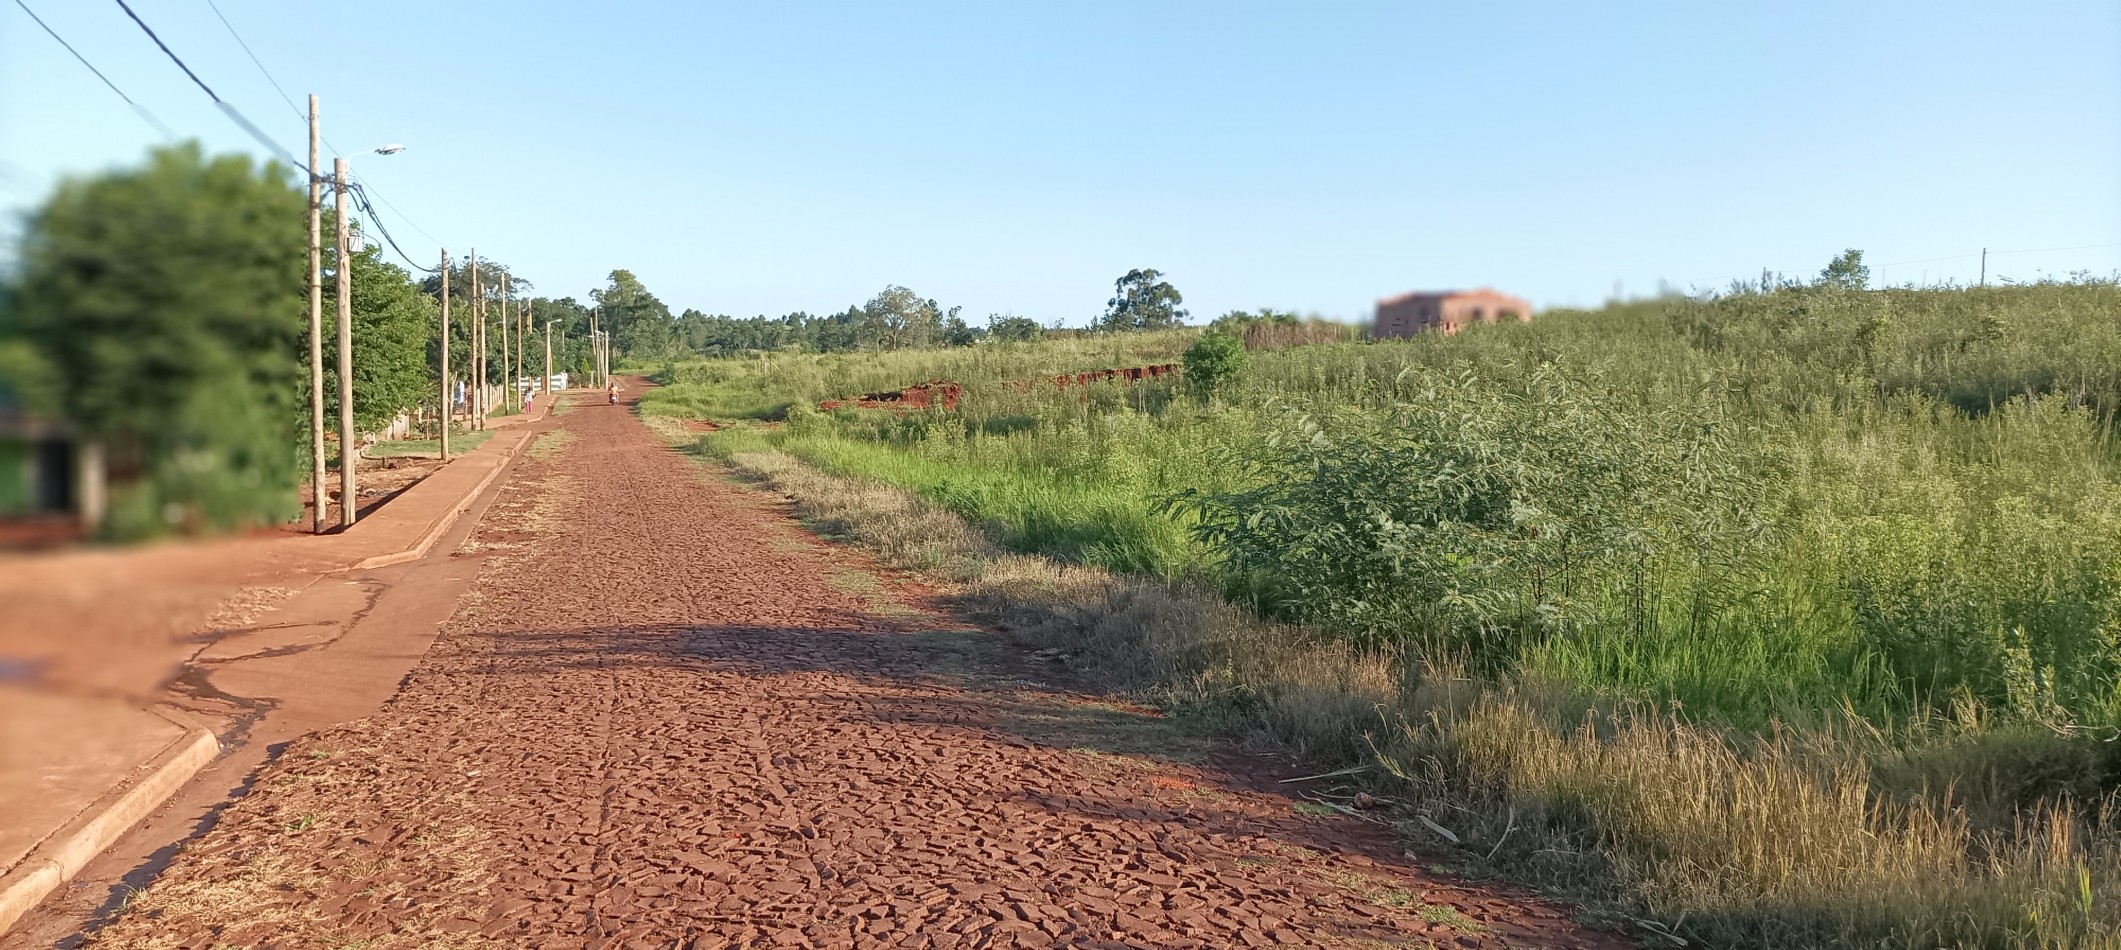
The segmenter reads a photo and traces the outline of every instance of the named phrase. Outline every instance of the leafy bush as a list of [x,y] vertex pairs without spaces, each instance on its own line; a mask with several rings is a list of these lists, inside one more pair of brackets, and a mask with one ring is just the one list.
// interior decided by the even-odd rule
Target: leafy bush
[[201,530],[283,520],[294,515],[298,460],[304,279],[303,197],[279,166],[255,167],[243,156],[205,157],[196,143],[156,150],[145,168],[66,182],[28,222],[17,294],[0,334],[27,342],[54,372],[54,408],[108,447],[116,470],[137,467],[140,477],[114,488],[108,532],[131,536],[176,529]]
[[1472,655],[1492,671],[1515,660],[1525,639],[1612,621],[1641,632],[1702,598],[1729,597],[1721,578],[1734,567],[1751,572],[1760,561],[1766,528],[1757,515],[1769,494],[1763,463],[1737,448],[1713,419],[1678,409],[1614,412],[1561,372],[1548,367],[1516,387],[1432,373],[1419,397],[1378,410],[1352,408],[1288,416],[1257,445],[1240,446],[1228,459],[1241,487],[1177,495],[1175,506],[1195,516],[1196,535],[1283,611],[1369,645],[1410,642],[1441,653]]
[[1202,335],[1182,356],[1186,379],[1203,394],[1213,392],[1242,371],[1247,359],[1243,341],[1237,337],[1214,333]]

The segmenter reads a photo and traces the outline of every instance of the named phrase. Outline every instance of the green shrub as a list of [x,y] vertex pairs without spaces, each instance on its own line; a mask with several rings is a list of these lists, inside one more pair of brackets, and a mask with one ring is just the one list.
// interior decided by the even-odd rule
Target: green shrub
[[140,478],[114,488],[106,531],[119,537],[279,522],[295,514],[300,458],[303,308],[303,197],[279,165],[255,166],[239,155],[207,158],[195,143],[156,150],[144,168],[66,182],[28,222],[16,292],[0,336],[21,340],[39,353],[57,388],[48,406],[106,445],[117,469],[136,469]]
[[1211,393],[1236,377],[1244,368],[1247,357],[1243,341],[1239,337],[1215,333],[1202,335],[1182,356],[1186,381],[1203,393]]

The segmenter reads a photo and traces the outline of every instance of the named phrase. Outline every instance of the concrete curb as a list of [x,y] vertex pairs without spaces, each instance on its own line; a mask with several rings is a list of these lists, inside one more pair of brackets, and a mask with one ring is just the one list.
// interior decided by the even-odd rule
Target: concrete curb
[[[513,459],[533,437],[526,433],[503,449],[492,468],[442,516],[436,519],[411,547],[395,552],[371,556],[350,565],[350,570],[368,570],[412,561],[424,557],[465,512],[469,510],[506,468]],[[549,407],[535,417],[521,421],[511,428],[526,427],[542,421],[551,414]],[[462,462],[467,456],[457,459]]]
[[50,894],[72,879],[87,863],[165,801],[220,752],[220,743],[213,733],[180,714],[160,708],[149,710],[187,729],[187,733],[143,766],[129,785],[106,793],[73,821],[33,850],[16,868],[0,880],[0,934],[4,932]]
[[368,570],[408,562],[425,556],[439,540],[494,482],[528,438],[515,440],[482,478],[424,532],[412,547],[400,551],[368,557],[352,564],[351,570]]
[[[166,801],[222,751],[215,734],[176,710],[158,706],[147,710],[185,729],[184,735],[139,767],[126,783],[105,793],[65,826],[37,846],[0,880],[0,935],[80,872],[90,861]],[[488,471],[426,528],[410,548],[357,560],[349,569],[364,570],[417,560],[427,554],[465,513],[471,510],[536,433],[520,430],[505,445],[498,447]],[[516,424],[526,428],[550,416],[550,408]]]

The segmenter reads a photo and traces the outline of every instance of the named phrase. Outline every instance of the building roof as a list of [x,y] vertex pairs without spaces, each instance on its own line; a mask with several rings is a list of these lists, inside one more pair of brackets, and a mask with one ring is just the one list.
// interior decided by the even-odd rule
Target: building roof
[[1474,297],[1497,298],[1514,302],[1529,304],[1520,298],[1486,287],[1482,287],[1470,290],[1414,291],[1379,300],[1378,306],[1391,306],[1421,300],[1437,300],[1458,297]]

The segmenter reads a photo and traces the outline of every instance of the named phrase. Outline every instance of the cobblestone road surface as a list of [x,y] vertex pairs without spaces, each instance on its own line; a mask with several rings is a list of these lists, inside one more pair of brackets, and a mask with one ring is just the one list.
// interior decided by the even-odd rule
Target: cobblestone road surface
[[1620,940],[1575,926],[1563,909],[1424,870],[1378,824],[1301,813],[1245,776],[1151,714],[1027,686],[986,661],[998,646],[923,601],[921,592],[800,531],[768,495],[729,483],[664,446],[624,407],[581,406],[527,451],[463,555],[488,561],[431,652],[380,715],[292,743],[216,827],[199,838],[90,945],[108,947],[1319,947],[1610,947]]

